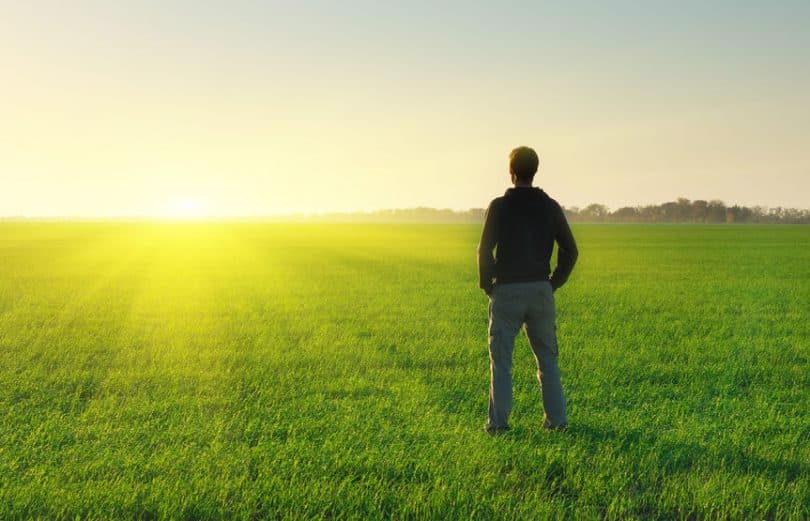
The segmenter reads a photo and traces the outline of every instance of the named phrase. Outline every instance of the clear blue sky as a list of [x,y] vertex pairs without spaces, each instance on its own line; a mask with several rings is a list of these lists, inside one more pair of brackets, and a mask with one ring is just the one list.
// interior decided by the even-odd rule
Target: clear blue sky
[[507,187],[506,157],[512,146],[534,146],[542,157],[537,182],[567,207],[601,201],[611,207],[666,201],[678,197],[720,199],[733,203],[810,208],[810,2],[570,2],[546,5],[540,2],[172,2],[79,2],[23,2],[6,7],[0,22],[0,61],[5,67],[0,89],[0,215],[122,215],[185,212],[242,215],[425,206],[463,208],[483,206]]

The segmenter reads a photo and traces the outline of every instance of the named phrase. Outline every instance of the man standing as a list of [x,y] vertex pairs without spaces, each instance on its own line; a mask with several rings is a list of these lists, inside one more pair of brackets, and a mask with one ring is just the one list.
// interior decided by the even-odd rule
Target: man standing
[[[537,153],[529,147],[518,147],[510,153],[510,173],[514,187],[507,190],[504,196],[494,199],[488,207],[478,253],[480,286],[489,297],[489,341],[491,380],[487,423],[484,430],[491,434],[499,434],[509,429],[508,421],[512,405],[512,357],[515,338],[523,324],[536,359],[545,415],[543,427],[554,430],[565,428],[567,424],[566,407],[557,360],[558,353],[553,292],[566,282],[579,255],[575,241],[561,206],[540,189],[531,185],[539,164]],[[557,265],[550,278],[550,261],[555,241],[558,246]]]

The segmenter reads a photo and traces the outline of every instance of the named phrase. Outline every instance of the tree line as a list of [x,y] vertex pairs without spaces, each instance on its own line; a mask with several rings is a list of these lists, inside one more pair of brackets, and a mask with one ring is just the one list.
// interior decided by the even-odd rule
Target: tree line
[[603,204],[592,204],[582,208],[574,207],[564,208],[567,218],[572,222],[652,223],[704,223],[708,224],[729,223],[802,224],[810,224],[810,211],[792,208],[755,206],[751,207],[736,205],[728,206],[721,200],[691,200],[679,197],[677,200],[657,205],[633,206],[625,206],[612,211]]
[[[627,206],[612,210],[603,204],[591,204],[585,207],[563,207],[569,222],[640,223],[703,223],[707,224],[730,223],[797,224],[810,224],[810,210],[778,207],[771,208],[760,206],[747,207],[738,205],[728,206],[721,200],[691,200],[679,197],[677,200],[656,205]],[[282,220],[331,222],[430,223],[482,223],[484,218],[485,208],[475,208],[463,211],[425,207],[394,209],[365,212],[320,214],[316,215],[288,215]]]

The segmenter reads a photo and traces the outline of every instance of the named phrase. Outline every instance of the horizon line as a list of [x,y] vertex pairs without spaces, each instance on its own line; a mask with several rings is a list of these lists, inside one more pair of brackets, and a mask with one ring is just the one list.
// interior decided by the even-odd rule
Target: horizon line
[[[263,220],[301,218],[311,218],[337,216],[358,216],[378,214],[388,212],[399,212],[421,210],[448,212],[459,214],[486,210],[486,206],[464,208],[436,207],[419,205],[417,206],[371,209],[345,210],[305,211],[274,213],[250,214],[236,214],[216,213],[192,215],[146,214],[58,214],[54,215],[32,214],[0,214],[0,220],[126,220],[171,221],[240,220]],[[582,206],[574,205],[567,206],[561,205],[563,209],[568,210],[576,209],[581,210],[593,205],[602,205],[610,211],[626,208],[642,208],[650,206],[658,206],[670,203],[677,203],[679,199],[684,199],[692,203],[699,201],[704,201],[708,203],[719,202],[728,208],[739,207],[770,209],[778,208],[790,210],[810,211],[810,207],[803,208],[779,205],[756,204],[750,205],[735,203],[730,204],[721,199],[690,199],[683,197],[676,198],[658,203],[638,203],[631,205],[622,205],[614,208],[602,203],[590,203]]]

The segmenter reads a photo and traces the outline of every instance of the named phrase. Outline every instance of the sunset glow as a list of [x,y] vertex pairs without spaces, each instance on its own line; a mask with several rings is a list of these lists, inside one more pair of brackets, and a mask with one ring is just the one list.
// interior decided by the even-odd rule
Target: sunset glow
[[165,216],[172,218],[199,218],[209,216],[206,206],[202,201],[196,198],[188,196],[178,196],[170,199],[167,204],[166,209]]

